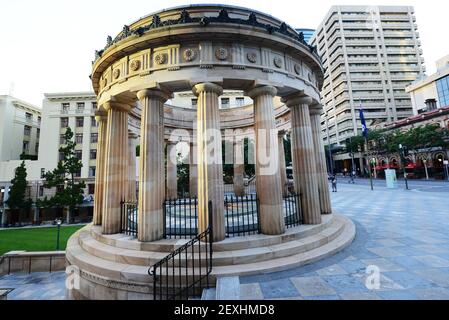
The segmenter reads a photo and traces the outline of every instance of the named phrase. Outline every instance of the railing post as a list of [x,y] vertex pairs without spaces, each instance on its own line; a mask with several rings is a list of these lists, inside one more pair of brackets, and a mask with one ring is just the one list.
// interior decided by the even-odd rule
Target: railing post
[[257,222],[258,232],[260,235],[261,231],[260,216],[260,203],[256,193],[256,199],[257,215]]
[[166,223],[167,215],[166,217],[167,213],[166,207],[167,203],[166,199],[165,201],[164,199],[163,206],[163,238],[165,239],[167,238]]

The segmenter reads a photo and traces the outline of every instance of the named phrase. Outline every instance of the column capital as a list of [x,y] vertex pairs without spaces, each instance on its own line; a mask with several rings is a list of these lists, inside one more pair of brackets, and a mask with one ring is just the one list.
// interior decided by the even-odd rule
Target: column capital
[[160,100],[164,103],[168,100],[173,97],[173,94],[163,90],[155,88],[150,88],[148,89],[144,89],[136,92],[137,97],[139,100],[143,100],[145,98],[155,98]]
[[287,135],[287,130],[283,129],[279,130],[278,131],[278,136],[281,137],[282,136],[283,137],[286,133]]
[[136,132],[129,131],[128,134],[128,138],[131,139],[137,139],[139,137],[138,134],[134,133]]
[[203,82],[205,83],[199,83],[193,86],[192,90],[194,94],[194,95],[198,96],[201,92],[213,92],[217,94],[219,96],[223,94],[223,88],[220,86],[216,84],[208,82]]
[[322,114],[323,110],[323,108],[321,104],[315,104],[310,106],[309,111],[310,115],[318,115],[320,116]]
[[282,102],[284,102],[289,108],[301,105],[309,105],[313,104],[313,100],[311,97],[297,93],[290,95],[282,98]]
[[119,101],[115,98],[113,97],[108,101],[106,101],[103,105],[104,109],[107,111],[111,110],[115,110],[129,113],[133,107],[132,105]]
[[261,95],[269,95],[273,96],[273,97],[277,95],[277,89],[273,86],[261,86],[249,90],[244,93],[248,96],[253,99]]
[[95,113],[95,118],[97,122],[106,121],[107,121],[107,112],[104,110],[102,110],[98,109]]

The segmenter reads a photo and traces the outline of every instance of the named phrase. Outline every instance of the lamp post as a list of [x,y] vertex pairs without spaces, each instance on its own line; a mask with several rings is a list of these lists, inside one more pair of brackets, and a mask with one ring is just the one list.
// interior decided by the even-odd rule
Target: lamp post
[[329,165],[330,173],[332,175],[334,174],[333,161],[332,156],[332,152],[330,143],[329,132],[328,118],[328,114],[326,112],[326,126],[327,138],[328,146],[329,160],[330,166]]
[[57,238],[56,251],[59,251],[60,237],[60,230],[62,222],[61,219],[57,219],[56,221],[57,227]]
[[399,144],[400,155],[401,159],[401,163],[402,163],[404,179],[405,179],[406,190],[409,190],[408,186],[408,182],[406,170],[405,166],[406,166],[405,155],[407,148],[401,144]]

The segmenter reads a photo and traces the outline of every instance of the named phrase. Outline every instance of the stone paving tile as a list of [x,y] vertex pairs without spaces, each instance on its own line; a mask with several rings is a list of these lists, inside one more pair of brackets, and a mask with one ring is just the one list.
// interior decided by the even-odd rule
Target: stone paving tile
[[351,292],[352,293],[344,293],[340,295],[343,300],[382,300],[376,293],[372,292],[364,292],[360,293],[360,292],[355,293]]
[[327,283],[319,277],[300,277],[296,278],[292,278],[290,279],[295,286],[298,291],[303,297],[314,296],[329,296],[336,295],[336,291]]
[[449,260],[446,260],[434,255],[427,255],[425,256],[417,256],[414,258],[420,261],[429,267],[449,267]]
[[381,272],[396,271],[401,271],[405,270],[404,268],[400,266],[385,258],[380,258],[376,259],[364,259],[360,260],[367,266],[371,265],[379,267],[379,268]]
[[435,287],[435,284],[423,278],[417,274],[405,271],[400,271],[402,272],[385,272],[384,275],[391,279],[406,289],[423,288],[430,288]]
[[240,287],[240,298],[243,300],[263,300],[264,298],[262,291],[259,284],[257,283],[252,283],[248,284],[241,284]]
[[340,275],[344,274],[348,274],[348,272],[340,266],[337,264],[335,264],[324,268],[322,268],[316,271],[317,274],[321,276]]
[[368,250],[382,257],[383,257],[387,258],[392,257],[402,256],[405,255],[391,248],[387,247],[376,247],[374,248],[368,248]]
[[283,297],[295,297],[299,295],[295,287],[288,277],[287,279],[283,279],[264,282],[260,283],[261,290],[265,299],[269,299]]
[[419,299],[424,300],[449,300],[449,291],[448,289],[440,288],[429,288],[425,289],[419,289],[413,290],[413,292]]

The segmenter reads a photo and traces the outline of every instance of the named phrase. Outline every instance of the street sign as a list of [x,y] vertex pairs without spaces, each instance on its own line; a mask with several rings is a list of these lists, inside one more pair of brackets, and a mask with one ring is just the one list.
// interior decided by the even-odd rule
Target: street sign
[[447,160],[445,160],[443,161],[444,165],[449,165],[449,161]]

